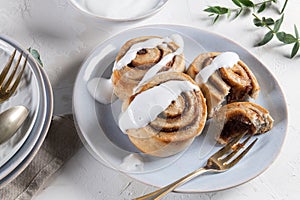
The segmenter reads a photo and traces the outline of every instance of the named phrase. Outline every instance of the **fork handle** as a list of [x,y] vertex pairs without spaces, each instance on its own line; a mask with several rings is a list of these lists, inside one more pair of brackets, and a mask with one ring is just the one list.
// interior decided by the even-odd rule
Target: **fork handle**
[[156,200],[160,199],[170,192],[172,191],[179,186],[180,186],[198,176],[206,172],[210,171],[210,169],[204,168],[200,168],[190,173],[176,181],[168,185],[153,192],[140,197],[133,199],[136,200]]

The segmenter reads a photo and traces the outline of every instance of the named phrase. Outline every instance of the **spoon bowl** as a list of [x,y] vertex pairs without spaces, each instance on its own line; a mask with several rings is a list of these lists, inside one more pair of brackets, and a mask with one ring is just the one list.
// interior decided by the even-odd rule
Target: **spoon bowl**
[[17,131],[19,129],[26,119],[29,113],[28,109],[26,107],[22,106],[15,106],[6,110],[0,114],[0,144],[4,143],[5,142],[11,138]]

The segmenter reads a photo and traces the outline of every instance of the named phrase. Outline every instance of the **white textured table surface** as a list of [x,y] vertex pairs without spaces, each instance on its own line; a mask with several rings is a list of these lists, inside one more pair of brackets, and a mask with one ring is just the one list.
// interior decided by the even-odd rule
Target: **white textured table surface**
[[[233,40],[247,49],[261,60],[277,78],[285,93],[289,109],[289,122],[288,133],[280,155],[267,171],[253,180],[236,188],[212,193],[190,194],[182,194],[172,193],[165,199],[225,199],[236,200],[245,199],[284,200],[282,199],[295,200],[300,198],[300,150],[299,146],[300,136],[300,127],[299,123],[300,115],[300,106],[299,102],[300,92],[298,85],[300,70],[300,56],[290,59],[285,56],[290,53],[291,45],[283,46],[275,41],[263,47],[258,48],[253,45],[262,37],[266,30],[254,27],[251,16],[245,16],[233,21],[224,20],[212,26],[212,22],[202,10],[208,5],[225,5],[225,1],[175,0],[170,0],[164,8],[154,16],[138,22],[123,24],[107,24],[96,22],[89,18],[83,16],[68,4],[67,0],[22,0],[14,1],[0,0],[0,32],[14,38],[26,47],[32,47],[39,50],[54,91],[55,103],[54,114],[71,113],[72,89],[76,75],[82,61],[94,47],[102,41],[121,31],[129,28],[143,25],[160,23],[192,26],[217,33]],[[83,148],[65,165],[39,193],[34,200],[68,199],[72,200],[93,199],[130,199],[139,195],[152,191],[154,188],[138,182],[122,174],[105,167],[99,163]],[[284,21],[282,28],[288,32],[293,32],[294,22],[300,29],[299,15],[300,1],[291,0],[288,4]],[[275,10],[265,14],[279,18]],[[282,6],[284,0],[279,0],[278,4]],[[229,0],[227,5],[232,5]]]

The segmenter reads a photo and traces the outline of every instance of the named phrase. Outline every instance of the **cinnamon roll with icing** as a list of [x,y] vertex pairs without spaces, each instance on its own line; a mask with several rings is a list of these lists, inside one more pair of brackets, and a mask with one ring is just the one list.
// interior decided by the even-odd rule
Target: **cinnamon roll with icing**
[[116,96],[123,100],[124,100],[131,96],[136,88],[160,72],[169,70],[181,72],[185,71],[185,62],[183,52],[183,39],[178,35],[173,35],[164,38],[153,36],[145,36],[132,39],[126,42],[121,48],[116,58],[114,65],[112,76],[113,89]]
[[229,103],[239,101],[245,101],[250,97],[255,99],[258,95],[260,87],[255,76],[244,62],[240,60],[238,54],[231,52],[226,52],[222,53],[218,52],[202,53],[196,58],[188,68],[187,72],[199,85],[207,101],[208,113],[208,117],[211,118],[216,110],[220,108],[223,103]]
[[177,72],[161,72],[152,78],[143,85],[137,89],[136,93],[123,103],[123,112],[119,118],[119,126],[123,132],[127,134],[131,142],[144,153],[160,157],[165,157],[173,155],[185,149],[191,144],[195,137],[201,133],[206,121],[207,113],[205,99],[198,85],[186,74]]
[[262,134],[270,130],[273,126],[273,120],[268,110],[257,104],[252,102],[235,102],[225,105],[218,110],[213,118],[213,123],[217,128],[217,133],[220,133],[216,137],[217,141],[222,144],[225,144],[233,138],[240,134],[246,133],[255,135],[258,134]]

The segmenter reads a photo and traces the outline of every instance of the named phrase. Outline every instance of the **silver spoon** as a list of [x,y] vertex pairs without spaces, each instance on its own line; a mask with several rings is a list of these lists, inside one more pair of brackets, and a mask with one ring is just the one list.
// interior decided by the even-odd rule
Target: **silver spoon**
[[4,143],[12,137],[20,127],[28,116],[29,112],[27,108],[23,106],[15,106],[8,109],[0,114],[0,144]]

